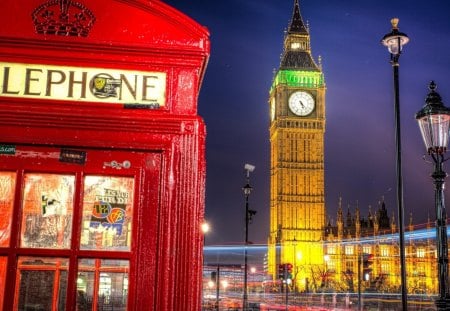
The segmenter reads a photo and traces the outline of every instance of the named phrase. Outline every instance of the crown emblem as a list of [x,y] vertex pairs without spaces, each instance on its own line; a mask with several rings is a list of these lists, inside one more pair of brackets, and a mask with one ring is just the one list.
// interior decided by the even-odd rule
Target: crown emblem
[[87,7],[80,3],[69,0],[51,0],[39,6],[33,11],[32,16],[36,32],[39,34],[48,34],[66,36],[72,36],[87,37],[95,21],[95,16]]

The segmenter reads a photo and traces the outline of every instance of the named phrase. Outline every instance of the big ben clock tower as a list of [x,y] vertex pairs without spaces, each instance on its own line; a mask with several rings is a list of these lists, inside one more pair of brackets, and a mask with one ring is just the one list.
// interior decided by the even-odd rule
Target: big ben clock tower
[[325,221],[324,172],[325,95],[326,89],[322,69],[316,63],[311,54],[309,31],[302,20],[298,0],[295,0],[293,14],[284,41],[284,46],[280,66],[275,74],[270,91],[269,101],[270,109],[271,181],[269,250],[268,255],[270,272],[276,280],[279,276],[279,265],[290,264],[290,278],[295,279],[297,290],[312,290],[319,271],[323,270],[324,260],[322,240]]

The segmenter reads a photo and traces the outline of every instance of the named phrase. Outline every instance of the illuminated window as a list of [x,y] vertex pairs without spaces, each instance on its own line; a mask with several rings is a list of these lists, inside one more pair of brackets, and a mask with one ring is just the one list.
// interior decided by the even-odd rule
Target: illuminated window
[[291,44],[291,49],[299,49],[300,47],[300,43],[299,42],[295,42]]
[[336,248],[333,244],[332,246],[327,246],[327,254],[336,254]]
[[422,265],[418,265],[416,268],[416,269],[415,273],[416,272],[418,276],[426,276],[425,269],[426,268]]
[[386,257],[390,256],[389,247],[385,246],[381,246],[380,249],[380,253],[381,257]]
[[354,268],[354,262],[350,261],[346,261],[345,264],[346,272],[352,272],[354,271],[353,266]]
[[423,248],[418,248],[416,252],[417,259],[418,258],[424,258],[425,256],[425,249]]
[[345,255],[353,255],[354,253],[354,246],[350,245],[346,245],[348,246],[345,246]]
[[381,273],[385,274],[389,274],[390,270],[390,264],[388,263],[381,263]]
[[336,266],[336,262],[333,260],[328,260],[326,264],[328,270],[333,271],[335,271]]
[[372,254],[372,247],[367,245],[364,245],[363,248],[363,253],[370,254]]

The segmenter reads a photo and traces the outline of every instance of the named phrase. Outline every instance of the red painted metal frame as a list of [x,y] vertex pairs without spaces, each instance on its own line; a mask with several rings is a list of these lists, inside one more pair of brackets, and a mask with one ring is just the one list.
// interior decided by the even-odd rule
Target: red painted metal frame
[[[203,121],[197,114],[197,98],[210,52],[208,31],[186,16],[160,1],[128,0],[76,0],[92,10],[96,20],[87,38],[37,34],[31,18],[32,10],[50,0],[1,0],[0,15],[3,26],[0,30],[0,62],[64,66],[86,67],[163,72],[167,74],[166,105],[158,110],[124,109],[122,105],[0,97],[0,144],[8,144],[49,148],[71,147],[86,150],[107,150],[133,153],[138,152],[159,154],[161,159],[158,169],[154,169],[155,162],[143,164],[142,171],[159,180],[159,187],[152,187],[150,183],[144,183],[137,196],[142,204],[137,212],[135,236],[137,242],[132,250],[134,258],[138,258],[131,272],[129,310],[200,310],[202,239],[200,228],[204,212],[205,157],[205,127]],[[145,216],[144,202],[150,198],[158,198],[158,224],[155,228],[154,219]],[[72,272],[69,299],[75,300],[74,272]],[[60,255],[49,250],[49,255]],[[44,165],[43,170],[53,170]],[[0,255],[10,251],[0,250]],[[16,268],[14,264],[9,266],[10,270]]]

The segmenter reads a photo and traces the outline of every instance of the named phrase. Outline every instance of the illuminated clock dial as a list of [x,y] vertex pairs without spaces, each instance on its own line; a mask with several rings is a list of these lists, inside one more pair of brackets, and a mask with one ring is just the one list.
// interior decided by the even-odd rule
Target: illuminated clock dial
[[290,109],[295,115],[302,116],[306,116],[313,112],[313,111],[315,107],[315,102],[313,96],[309,93],[302,91],[299,91],[292,93],[290,97],[289,96],[288,104]]
[[274,121],[275,117],[276,109],[275,103],[275,99],[273,98],[272,98],[270,107],[271,113],[270,112],[271,120],[272,121]]

